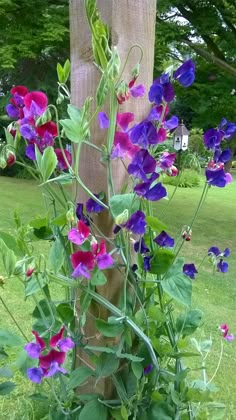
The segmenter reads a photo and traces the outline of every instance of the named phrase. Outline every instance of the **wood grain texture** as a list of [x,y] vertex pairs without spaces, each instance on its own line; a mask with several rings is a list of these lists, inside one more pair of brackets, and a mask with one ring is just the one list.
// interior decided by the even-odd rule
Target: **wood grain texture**
[[[139,44],[142,48],[144,53],[138,83],[143,83],[147,88],[152,84],[154,53],[154,46],[156,11],[156,0],[98,0],[97,3],[103,22],[108,24],[110,28],[112,45],[117,47],[123,64],[132,45]],[[99,71],[93,62],[91,43],[91,36],[86,19],[83,0],[70,0],[71,62],[72,69],[71,80],[72,104],[81,107],[87,96],[94,97],[101,75]],[[101,191],[106,191],[106,166],[101,164],[99,152],[83,144],[79,166],[80,177],[93,193],[97,193]],[[117,303],[119,297],[122,284],[119,273],[114,270],[109,270],[107,285],[97,289],[101,294],[113,303]],[[135,116],[135,121],[139,121],[146,116],[150,108],[147,95],[143,98],[131,99],[120,106],[119,112],[133,112]],[[87,337],[93,337],[95,333],[94,322],[93,318],[98,316],[107,319],[107,312],[94,304],[90,308],[91,318],[87,320],[85,331]],[[113,165],[113,174],[117,194],[126,179],[126,175],[123,165],[116,160]],[[100,230],[108,236],[112,236],[112,221],[107,212],[103,212],[96,220]],[[106,140],[106,132],[99,128],[96,120],[91,127],[91,141],[100,147]],[[133,49],[127,66],[122,78],[128,83],[131,79],[131,71],[139,60],[140,54],[139,49]],[[109,396],[111,388],[109,384],[100,381],[97,386],[96,391]],[[89,344],[104,345],[104,338],[90,339]],[[77,201],[84,202],[88,198],[83,191],[79,190]],[[90,382],[88,386],[84,387],[83,392],[94,392],[94,383]],[[86,356],[80,351],[77,358],[85,360]],[[94,110],[94,101],[91,109]],[[113,345],[110,339],[109,345]]]

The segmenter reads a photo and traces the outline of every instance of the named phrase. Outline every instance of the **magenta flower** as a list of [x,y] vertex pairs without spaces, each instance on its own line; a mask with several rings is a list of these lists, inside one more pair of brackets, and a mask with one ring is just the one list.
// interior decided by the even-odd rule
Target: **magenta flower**
[[[59,148],[55,148],[54,151],[56,155],[58,160],[58,164],[57,165],[60,170],[67,170],[68,168],[67,162],[66,162],[61,149]],[[69,164],[71,167],[72,161],[72,157],[70,152],[65,149],[64,148],[64,153]]]
[[[37,332],[32,331],[36,338],[36,343],[30,343],[26,344],[24,348],[29,356],[29,357],[39,359],[39,366],[27,369],[27,375],[30,380],[38,384],[42,381],[43,377],[48,376],[52,376],[58,372],[66,373],[65,369],[61,367],[65,360],[66,356],[66,352],[70,350],[74,347],[74,343],[69,337],[63,338],[63,336],[65,329],[63,325],[59,332],[51,338],[49,344],[51,348],[47,354],[42,354],[46,348],[46,344],[43,339],[39,336]],[[55,349],[56,346],[59,350],[59,351]]]
[[232,334],[228,334],[229,330],[229,328],[228,324],[221,324],[219,328],[222,333],[223,338],[227,340],[228,342],[232,342],[234,339],[234,335]]
[[101,244],[94,243],[91,245],[92,251],[77,251],[71,255],[71,260],[74,270],[72,274],[73,277],[84,277],[88,279],[92,276],[90,273],[94,268],[97,263],[98,268],[102,270],[107,268],[113,265],[114,261],[110,254],[106,253],[106,247],[105,242],[106,241],[102,240]]
[[35,119],[42,115],[46,109],[48,104],[48,99],[46,95],[42,92],[38,91],[34,91],[32,92],[28,92],[24,97],[24,102],[25,106],[24,111],[24,116],[27,118],[31,118]]
[[73,243],[77,245],[82,245],[88,237],[90,234],[90,230],[88,226],[81,220],[80,219],[77,225],[77,228],[72,228],[68,233],[68,239]]
[[117,125],[121,128],[123,132],[126,132],[130,123],[134,120],[134,114],[129,112],[125,112],[127,113],[117,113],[117,117],[116,119]]
[[122,158],[122,159],[126,157],[132,158],[139,149],[139,147],[132,144],[129,137],[128,133],[116,131],[114,139],[114,144],[111,156],[112,159],[118,158]]

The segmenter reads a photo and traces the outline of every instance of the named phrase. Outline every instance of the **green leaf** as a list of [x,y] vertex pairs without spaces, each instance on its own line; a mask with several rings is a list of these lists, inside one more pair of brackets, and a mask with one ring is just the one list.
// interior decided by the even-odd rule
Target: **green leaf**
[[57,237],[55,241],[53,242],[49,252],[48,262],[49,266],[49,270],[50,269],[55,273],[57,273],[60,269],[64,262],[65,256],[65,251],[61,240]]
[[17,335],[13,333],[8,330],[2,329],[0,329],[0,341],[1,345],[5,345],[10,347],[13,346],[19,346],[23,344],[24,342],[22,338]]
[[151,216],[146,216],[146,220],[147,224],[152,230],[156,232],[160,232],[167,229],[167,226],[161,222],[158,218]]
[[191,305],[192,289],[192,282],[183,272],[183,262],[184,262],[183,258],[179,258],[173,266],[171,266],[161,284],[162,284],[163,290],[176,301],[184,305],[189,306]]
[[160,275],[165,274],[171,265],[175,257],[175,255],[171,250],[167,249],[158,249],[158,251],[156,252],[151,260],[151,266],[150,273],[155,274],[159,276]]
[[42,227],[48,226],[48,217],[47,215],[43,217],[41,217],[39,216],[29,222],[29,225],[34,228],[36,229],[40,229]]
[[71,68],[70,60],[68,59],[67,59],[64,64],[63,70],[64,72],[64,83],[66,83],[69,77]]
[[18,353],[17,358],[15,364],[16,366],[23,375],[27,375],[26,374],[27,369],[33,367],[37,366],[37,359],[33,359],[28,356],[27,352],[23,349]]
[[87,345],[83,348],[86,350],[90,350],[94,352],[98,352],[102,353],[101,352],[105,353],[114,354],[116,353],[116,350],[115,349],[110,347],[95,346],[89,345]]
[[97,400],[92,400],[87,403],[83,408],[80,413],[79,418],[78,420],[93,420],[97,419],[102,420],[107,420],[108,418],[108,408]]
[[44,150],[41,162],[41,171],[44,182],[48,180],[54,171],[56,167],[58,162],[57,157],[52,146],[49,146]]
[[131,361],[134,362],[140,362],[144,360],[142,357],[140,357],[127,353],[118,353],[117,351],[117,356],[120,358],[126,358],[126,359]]
[[147,416],[149,420],[158,420],[156,419],[165,420],[173,420],[174,416],[174,412],[172,408],[168,403],[160,401],[161,402],[153,402],[147,413]]
[[26,297],[31,296],[31,295],[36,293],[44,287],[46,283],[46,279],[41,275],[37,274],[33,274],[29,280],[28,279],[26,284],[25,291],[25,295]]
[[59,63],[57,63],[57,72],[58,80],[60,83],[64,83],[65,76],[64,74],[64,70],[61,64]]
[[120,194],[112,196],[109,205],[110,203],[110,209],[113,217],[115,218],[120,215],[127,209],[129,213],[129,216],[140,208],[140,203],[135,194],[131,193],[129,194]]
[[116,356],[112,354],[102,353],[99,357],[96,363],[96,370],[95,372],[98,377],[105,377],[109,376],[117,370],[119,366],[119,360]]
[[6,246],[5,242],[1,239],[0,240],[0,251],[2,255],[3,264],[5,269],[8,276],[10,276],[14,273],[16,262],[16,257],[13,251]]
[[6,141],[7,139],[7,144],[13,147],[14,149],[15,147],[15,143],[14,138],[10,132],[4,127],[5,135]]
[[73,321],[74,317],[74,313],[72,307],[68,304],[64,303],[60,303],[56,308],[57,313],[63,322],[63,323],[68,324]]
[[29,398],[34,401],[39,401],[45,403],[49,402],[49,399],[47,395],[45,394],[40,393],[37,393],[29,395]]
[[67,385],[68,390],[74,389],[75,388],[79,386],[91,376],[94,375],[94,371],[88,367],[86,366],[82,366],[71,372],[70,379]]
[[95,270],[94,270],[90,281],[91,285],[95,286],[99,285],[100,286],[105,285],[107,283],[107,279],[104,273],[96,267]]
[[0,395],[6,395],[12,392],[16,385],[15,383],[7,381],[8,382],[4,382],[0,384]]
[[34,232],[35,238],[37,238],[39,240],[50,240],[54,239],[54,235],[52,230],[48,226],[44,226],[38,229],[34,228]]
[[135,376],[138,380],[142,377],[143,373],[143,367],[141,363],[133,362],[132,361],[131,366],[132,370]]
[[0,232],[0,237],[4,242],[8,248],[12,250],[16,255],[21,256],[23,255],[22,251],[20,249],[17,244],[16,240],[15,239],[11,234],[1,231]]
[[56,226],[60,226],[60,227],[65,225],[67,222],[66,214],[68,213],[64,212],[60,214],[59,215],[52,219],[51,223]]
[[180,313],[176,320],[176,328],[177,332],[181,334],[184,337],[192,334],[202,323],[203,313],[201,310],[197,309],[191,309],[187,311],[187,313]]
[[115,323],[108,323],[105,321],[101,319],[97,319],[96,322],[96,327],[100,333],[104,335],[106,337],[115,337],[119,335],[123,332],[124,328],[124,326],[123,324]]
[[64,129],[66,136],[68,139],[75,143],[80,143],[83,139],[83,131],[80,123],[73,121],[70,119],[63,119],[65,120],[60,120],[60,123]]
[[2,367],[4,368],[0,368],[0,377],[10,378],[13,377],[13,373],[11,369],[6,367]]

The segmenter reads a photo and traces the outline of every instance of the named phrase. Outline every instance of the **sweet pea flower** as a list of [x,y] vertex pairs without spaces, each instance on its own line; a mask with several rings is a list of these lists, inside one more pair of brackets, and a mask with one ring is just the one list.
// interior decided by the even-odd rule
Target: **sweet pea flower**
[[228,324],[221,324],[219,327],[219,328],[222,333],[223,338],[227,341],[230,342],[232,342],[234,339],[234,335],[232,334],[228,334],[229,330],[229,328]]
[[137,195],[141,196],[147,200],[152,201],[158,201],[163,198],[167,196],[167,192],[164,186],[160,182],[153,185],[153,182],[160,176],[156,173],[153,173],[150,178],[146,181],[142,183],[138,184],[134,187],[134,190]]
[[134,251],[141,254],[145,254],[149,252],[150,251],[146,244],[145,243],[143,238],[139,239],[141,240],[135,242],[134,245]]
[[191,86],[195,79],[195,65],[191,59],[185,62],[175,71],[173,75],[174,79],[178,81],[182,86],[187,87]]
[[184,264],[183,269],[183,273],[189,277],[189,278],[194,279],[195,279],[195,274],[199,273],[198,272],[196,269],[195,265],[192,263],[188,264]]
[[[97,202],[92,198],[89,198],[85,204],[86,208],[86,211],[89,213],[99,213],[103,211],[104,210],[104,206],[103,206]],[[102,193],[98,194],[94,194],[97,198],[101,200],[101,199],[103,195]]]
[[161,247],[173,247],[174,245],[174,239],[169,236],[165,231],[162,231],[154,240],[154,242],[158,244]]
[[85,224],[88,226],[90,225],[90,221],[89,221],[88,217],[86,217],[83,211],[84,206],[83,203],[77,203],[76,210],[76,215],[78,219],[78,220],[82,220],[84,223]]
[[134,114],[129,112],[125,113],[117,113],[117,119],[116,117],[117,127],[120,129],[115,132],[113,147],[112,151],[111,156],[112,159],[117,158],[126,158],[124,157],[132,158],[134,155],[139,149],[139,147],[131,143],[129,134],[128,129],[129,124],[134,120]]
[[105,240],[102,240],[100,245],[96,243],[91,244],[92,251],[78,251],[72,254],[70,258],[73,266],[74,270],[72,274],[73,277],[84,277],[88,279],[92,276],[90,273],[94,268],[97,263],[98,268],[102,270],[107,268],[113,265],[114,261],[110,254],[107,253],[106,250]]
[[214,246],[213,246],[208,249],[208,256],[210,257],[211,261],[216,268],[218,272],[220,272],[224,273],[228,272],[228,264],[225,260],[224,262],[224,258],[226,258],[230,255],[230,251],[229,248],[225,248],[225,250],[221,252],[218,247]]
[[203,136],[205,147],[206,145],[207,149],[214,149],[219,146],[224,136],[224,135],[223,131],[217,129],[211,128],[204,133],[204,138]]
[[213,162],[213,166],[211,162],[210,162],[207,167],[205,171],[206,179],[208,184],[214,186],[216,186],[220,188],[223,188],[228,184],[232,182],[232,177],[230,173],[225,173],[223,166],[223,164],[221,165],[215,165]]
[[[55,335],[51,337],[49,344],[51,349],[47,354],[43,354],[46,348],[46,344],[44,340],[40,337],[36,331],[32,331],[36,339],[36,343],[32,342],[25,345],[24,349],[25,349],[29,357],[39,359],[39,366],[27,369],[27,375],[30,380],[35,383],[40,384],[43,378],[43,377],[52,376],[58,372],[66,373],[66,370],[61,366],[64,362],[66,357],[66,353],[73,348],[75,344],[69,337],[63,338],[63,336],[65,329],[63,325],[59,332]],[[57,347],[59,350],[54,349]]]
[[77,245],[82,245],[88,237],[90,234],[90,230],[88,226],[81,220],[80,219],[77,225],[77,228],[72,228],[68,233],[68,239],[73,243]]
[[145,232],[146,225],[145,214],[141,211],[139,210],[134,213],[131,216],[128,220],[125,225],[126,229],[130,230],[133,234],[138,234],[143,235]]
[[129,164],[128,169],[128,173],[144,181],[147,181],[147,174],[150,174],[154,172],[156,167],[156,160],[151,156],[147,150],[143,149],[140,149],[134,156],[131,163]]
[[159,158],[157,162],[157,166],[158,166],[164,171],[165,171],[173,166],[174,162],[176,158],[176,153],[163,152],[161,156]]
[[157,130],[151,121],[145,121],[145,120],[138,124],[137,124],[131,129],[130,134],[131,143],[136,144],[145,149],[146,149],[151,145],[157,144],[158,142]]
[[164,99],[165,102],[171,102],[174,98],[175,94],[174,89],[170,81],[170,77],[168,73],[163,73],[159,78],[155,79],[153,83],[150,88],[148,95],[149,99],[149,101],[156,104],[156,105],[160,105]]

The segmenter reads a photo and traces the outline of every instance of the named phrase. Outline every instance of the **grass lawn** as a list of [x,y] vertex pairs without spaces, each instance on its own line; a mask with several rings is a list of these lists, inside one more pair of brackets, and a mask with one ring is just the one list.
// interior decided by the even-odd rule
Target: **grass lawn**
[[[212,187],[209,192],[206,201],[197,218],[193,228],[192,241],[185,242],[180,254],[186,256],[186,262],[193,262],[198,267],[210,246],[216,245],[222,250],[226,247],[231,248],[232,254],[229,258],[230,269],[228,274],[213,273],[207,258],[202,265],[194,283],[193,306],[202,309],[205,315],[202,336],[207,338],[212,337],[213,341],[213,348],[208,361],[208,378],[213,374],[218,363],[220,351],[220,336],[217,327],[222,323],[229,323],[232,332],[236,334],[236,227],[236,179],[232,184],[223,189]],[[0,177],[0,192],[1,196],[0,217],[0,230],[11,230],[13,213],[15,208],[24,209],[24,218],[28,220],[35,215],[41,213],[43,209],[40,190],[33,182]],[[202,189],[199,187],[191,189],[178,189],[172,201],[168,205],[168,201],[163,200],[155,206],[155,215],[169,226],[168,233],[176,237],[180,234],[182,226],[189,224],[200,198]],[[18,386],[13,393],[6,397],[0,397],[0,419],[19,420],[38,420],[43,417],[43,408],[40,404],[33,415],[33,404],[26,399],[26,395],[36,392],[34,386],[17,373],[14,379]],[[233,398],[236,385],[236,372],[235,339],[233,343],[225,343],[223,359],[213,384],[220,386],[220,392],[216,396],[216,400],[226,403],[227,407],[226,419],[236,419],[236,403]],[[29,300],[24,302],[20,283],[10,280],[0,292],[8,306],[14,313],[26,334],[30,337],[31,325],[31,314],[34,304]],[[9,318],[3,307],[0,306],[0,327],[16,331],[13,323]],[[170,194],[173,190],[173,186],[166,186]],[[14,357],[12,353],[9,360],[14,361]]]

